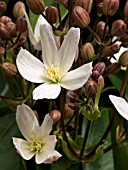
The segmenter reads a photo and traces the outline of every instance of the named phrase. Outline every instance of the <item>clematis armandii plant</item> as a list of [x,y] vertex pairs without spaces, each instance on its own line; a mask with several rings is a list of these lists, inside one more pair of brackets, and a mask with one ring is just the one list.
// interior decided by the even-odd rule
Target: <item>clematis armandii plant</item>
[[86,82],[90,76],[92,72],[92,63],[85,64],[78,68],[74,70],[68,71],[70,70],[72,65],[75,58],[76,50],[77,49],[80,36],[80,32],[79,28],[75,28],[73,27],[70,29],[65,37],[63,42],[59,50],[57,48],[53,33],[52,28],[49,24],[44,24],[40,26],[40,32],[42,48],[42,58],[43,62],[42,62],[31,54],[31,53],[26,50],[22,49],[20,51],[17,57],[16,61],[17,67],[22,77],[31,82],[36,83],[43,83],[34,89],[33,94],[33,99],[37,100],[45,98],[49,99],[53,99],[57,98],[60,93],[62,87],[69,90],[74,90],[79,88],[83,86]]
[[18,126],[22,134],[26,140],[25,140],[18,138],[13,137],[13,144],[14,144],[17,151],[25,160],[29,160],[30,159],[35,155],[35,160],[37,164],[44,163],[52,163],[52,162],[57,160],[58,158],[62,156],[61,154],[54,149],[56,144],[56,136],[54,135],[49,135],[52,130],[53,122],[49,114],[46,115],[43,122],[41,126],[39,124],[37,118],[34,113],[30,107],[24,104],[17,106],[16,119]]
[[113,95],[109,95],[109,97],[114,106],[121,116],[127,120],[128,120],[128,104],[124,98],[115,96]]
[[34,31],[34,34],[29,20],[29,19],[27,14],[25,10],[24,11],[25,17],[27,21],[28,30],[29,38],[31,42],[34,46],[35,49],[41,51],[41,46],[40,31],[40,26],[41,24],[45,24],[49,25],[49,24],[46,20],[42,15],[39,15],[39,16],[36,23]]

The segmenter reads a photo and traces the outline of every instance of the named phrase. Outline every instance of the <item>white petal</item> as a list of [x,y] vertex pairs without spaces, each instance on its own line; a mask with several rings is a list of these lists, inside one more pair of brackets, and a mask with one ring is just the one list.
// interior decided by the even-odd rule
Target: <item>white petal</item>
[[28,140],[30,139],[33,134],[36,134],[38,127],[39,129],[39,124],[36,117],[34,113],[29,106],[28,106],[24,104],[20,105],[17,106],[16,119],[18,126],[23,136]]
[[43,137],[46,137],[44,136],[49,135],[52,130],[53,125],[53,121],[50,116],[49,114],[45,115],[44,120],[40,128],[40,135],[43,140]]
[[124,117],[127,121],[128,119],[128,103],[125,101],[126,100],[121,97],[118,97],[113,95],[109,95],[109,97],[111,101],[115,107],[116,109],[122,117]]
[[32,158],[35,154],[34,152],[30,151],[29,146],[29,142],[26,141],[18,138],[14,138],[13,136],[13,144],[15,145],[15,149],[16,148],[18,153],[26,160],[28,160]]
[[37,42],[36,38],[34,36],[32,28],[30,24],[28,16],[25,10],[24,11],[24,12],[27,22],[28,29],[29,35],[30,40],[33,45],[35,45]]
[[53,155],[42,163],[49,164],[50,164],[54,161],[57,161],[62,155],[58,152],[55,150],[54,149]]
[[57,48],[56,43],[54,38],[53,33],[51,26],[47,25],[48,24],[44,24],[40,26],[40,32],[42,47],[42,55],[43,61],[46,66],[51,66],[51,64],[54,64],[54,61],[57,55]]
[[80,32],[79,28],[71,28],[65,37],[61,47],[58,53],[58,55],[56,59],[56,64],[61,67],[63,71],[63,75],[70,69],[72,65],[75,58],[75,56],[79,40],[80,36]]
[[47,21],[42,15],[39,15],[38,19],[35,26],[34,32],[34,36],[38,42],[40,39],[40,25],[45,24],[50,26],[51,27],[49,23]]
[[89,64],[84,64],[84,65],[78,68],[67,73],[63,78],[60,85],[64,88],[69,90],[73,90],[77,89],[81,87],[86,83],[92,72],[92,63],[87,63]]
[[39,51],[43,51],[42,50],[41,40],[39,40],[34,46],[35,49]]
[[45,83],[41,85],[40,85],[36,88],[34,89],[33,94],[33,99],[37,100],[40,99],[46,98],[47,99],[53,99],[57,98],[60,93],[61,88],[59,84],[51,84]]
[[31,82],[38,83],[40,83],[44,82],[45,76],[43,72],[44,66],[42,62],[31,54],[27,50],[21,49],[17,57],[16,62],[18,69],[21,75],[27,80]]

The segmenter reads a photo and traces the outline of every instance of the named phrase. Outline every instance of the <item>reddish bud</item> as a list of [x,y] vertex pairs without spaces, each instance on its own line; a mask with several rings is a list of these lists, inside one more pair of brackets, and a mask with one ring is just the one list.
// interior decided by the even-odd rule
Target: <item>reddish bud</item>
[[58,9],[56,7],[50,6],[48,8],[47,6],[45,13],[46,13],[46,17],[48,21],[48,22],[53,24],[56,23],[59,13],[58,14]]
[[[101,39],[102,39],[104,32],[105,26],[105,22],[101,21],[99,21],[96,28],[96,33],[98,34]],[[105,36],[109,33],[109,27],[107,25]]]
[[117,11],[119,7],[119,0],[103,0],[103,13],[107,16],[113,16]]
[[22,47],[26,42],[27,41],[27,37],[23,35],[21,35],[18,42],[18,47]]
[[97,80],[99,78],[100,74],[96,69],[94,72],[93,70],[91,77],[95,80]]
[[10,35],[7,25],[6,25],[2,23],[0,23],[0,35],[4,38],[9,38],[10,36]]
[[76,93],[73,91],[68,91],[67,93],[67,97],[70,102],[74,102],[78,100],[78,96],[77,93]]
[[16,75],[17,71],[16,66],[13,64],[9,62],[6,62],[2,64],[2,68],[5,73],[10,76]]
[[58,110],[53,110],[50,112],[50,116],[53,120],[55,124],[61,117],[61,112]]
[[107,68],[108,74],[112,74],[116,73],[120,70],[121,66],[119,63],[113,63]]
[[127,49],[128,45],[128,34],[123,34],[120,38],[121,43],[122,42],[123,47],[126,47]]
[[10,36],[15,36],[16,34],[17,29],[16,28],[16,24],[12,22],[9,22],[6,24],[10,33]]
[[11,18],[10,18],[6,16],[2,16],[0,19],[0,23],[1,22],[5,24],[7,24],[7,23],[12,21]]
[[98,71],[101,76],[104,72],[105,70],[105,63],[104,62],[100,62],[98,63],[94,66],[93,71]]
[[17,17],[16,28],[17,26],[17,31],[19,31],[21,33],[25,32],[27,29],[27,22],[25,18],[23,17],[19,17],[18,19]]
[[85,89],[86,91],[87,97],[92,98],[96,96],[98,85],[95,81],[92,80],[88,80],[85,85]]
[[102,75],[100,75],[98,79],[98,84],[100,85],[101,89],[103,89],[105,84],[104,81],[104,79]]
[[81,7],[88,12],[89,15],[90,13],[92,8],[92,4],[93,0],[76,0],[75,2],[75,6],[80,6]]
[[104,1],[102,0],[95,0],[97,4],[98,3],[100,3]]
[[25,6],[23,2],[19,1],[14,5],[13,12],[13,14],[15,18],[21,17],[24,16]]
[[97,5],[97,13],[100,17],[103,13],[103,2],[99,3]]
[[114,36],[119,36],[125,32],[127,27],[127,26],[123,20],[117,20],[112,23],[111,35]]
[[83,28],[87,27],[90,23],[90,19],[89,15],[86,10],[85,10],[81,7],[80,6],[76,6],[73,10],[73,17],[75,22],[79,27]]
[[2,47],[0,47],[0,56],[4,54],[5,53],[5,49]]
[[44,4],[43,0],[26,0],[26,2],[28,6],[33,13],[37,15],[42,14],[40,13],[44,12],[45,7]]
[[87,63],[91,61],[92,61],[93,58],[95,54],[93,46],[91,43],[88,43],[84,44],[81,51],[81,55],[83,63]]
[[2,1],[0,1],[0,10],[1,12],[5,12],[7,8],[6,2]]
[[128,21],[128,1],[126,1],[124,8],[124,14],[127,21]]
[[128,66],[128,50],[124,52],[123,52],[119,58],[119,63],[123,66]]
[[103,50],[102,55],[107,56],[112,56],[117,53],[118,53],[120,49],[120,45],[115,43],[111,44],[113,45],[106,46]]
[[68,104],[68,108],[69,106],[72,110],[76,110],[78,107],[78,103],[76,102],[69,102]]

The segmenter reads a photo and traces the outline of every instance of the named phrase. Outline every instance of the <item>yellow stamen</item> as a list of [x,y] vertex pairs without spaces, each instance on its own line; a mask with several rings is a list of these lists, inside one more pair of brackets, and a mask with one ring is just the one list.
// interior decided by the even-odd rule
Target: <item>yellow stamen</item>
[[43,146],[42,142],[40,140],[33,138],[32,139],[31,143],[30,141],[30,145],[29,149],[32,151],[40,152]]

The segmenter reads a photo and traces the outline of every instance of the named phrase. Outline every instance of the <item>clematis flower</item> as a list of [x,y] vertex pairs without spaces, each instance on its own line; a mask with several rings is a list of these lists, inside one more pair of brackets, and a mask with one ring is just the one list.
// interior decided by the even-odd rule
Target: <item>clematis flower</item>
[[56,44],[53,34],[51,26],[47,25],[48,24],[44,24],[40,26],[40,32],[42,48],[42,56],[43,64],[42,62],[27,51],[23,49],[21,49],[17,57],[16,62],[19,71],[22,76],[23,77],[27,80],[31,82],[38,83],[43,83],[33,90],[33,99],[37,100],[45,98],[49,99],[53,99],[57,98],[60,93],[62,87],[69,90],[74,90],[79,88],[83,86],[86,82],[90,76],[92,72],[92,63],[85,64],[78,68],[74,70],[69,71],[72,65],[75,58],[76,48],[77,48],[80,36],[80,32],[79,28],[72,28],[70,29],[65,37],[63,42],[58,52]]
[[43,122],[41,126],[40,126],[36,117],[34,113],[28,105],[22,104],[17,107],[16,120],[19,128],[22,134],[26,140],[25,140],[18,138],[13,137],[13,144],[14,144],[17,151],[25,160],[29,160],[30,159],[35,155],[35,159],[37,164],[44,163],[52,163],[52,162],[57,160],[58,158],[62,156],[60,153],[55,150],[54,149],[56,142],[56,136],[54,135],[49,135],[52,129],[53,121],[49,115],[49,114],[46,115]]
[[109,97],[114,106],[121,116],[125,118],[127,121],[128,119],[128,104],[125,99],[121,98],[123,97],[118,97],[113,95],[109,95]]
[[34,31],[34,34],[31,26],[31,25],[29,21],[28,15],[27,15],[26,11],[24,11],[25,17],[27,21],[28,28],[29,38],[32,44],[33,44],[35,49],[41,51],[41,46],[40,31],[40,26],[41,24],[45,24],[50,25],[45,18],[41,15],[39,15],[39,16],[36,23]]

